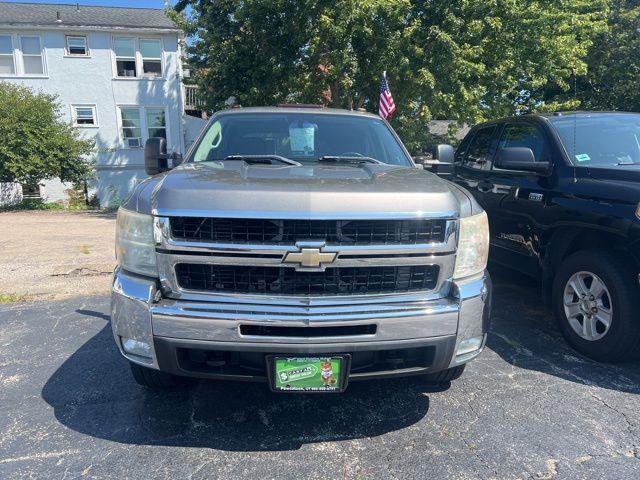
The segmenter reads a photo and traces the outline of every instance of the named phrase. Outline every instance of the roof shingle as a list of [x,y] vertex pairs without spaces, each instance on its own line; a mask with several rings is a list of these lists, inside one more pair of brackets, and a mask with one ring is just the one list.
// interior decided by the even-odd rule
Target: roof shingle
[[163,10],[144,8],[106,7],[88,6],[72,4],[52,4],[12,3],[0,2],[0,25],[71,26],[129,28],[160,29],[178,29],[171,19],[166,16]]

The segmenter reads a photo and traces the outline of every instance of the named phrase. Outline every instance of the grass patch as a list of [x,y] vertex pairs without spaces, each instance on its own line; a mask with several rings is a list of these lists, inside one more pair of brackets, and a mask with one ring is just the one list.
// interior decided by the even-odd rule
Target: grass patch
[[63,210],[66,208],[64,205],[56,203],[46,203],[39,199],[26,199],[19,203],[0,207],[0,211],[9,211],[32,210]]
[[21,211],[76,211],[99,210],[96,206],[91,205],[89,206],[83,203],[71,203],[68,205],[54,202],[46,203],[38,199],[28,199],[16,204],[10,205],[0,206],[0,212]]
[[0,293],[0,304],[7,303],[13,303],[22,301],[25,299],[25,295],[9,294]]

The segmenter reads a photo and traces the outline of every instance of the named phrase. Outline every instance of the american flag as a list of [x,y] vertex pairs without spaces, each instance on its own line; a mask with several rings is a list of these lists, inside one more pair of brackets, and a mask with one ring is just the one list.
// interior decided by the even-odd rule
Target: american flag
[[386,71],[382,77],[380,89],[379,114],[382,118],[387,119],[395,112],[396,108],[386,77]]

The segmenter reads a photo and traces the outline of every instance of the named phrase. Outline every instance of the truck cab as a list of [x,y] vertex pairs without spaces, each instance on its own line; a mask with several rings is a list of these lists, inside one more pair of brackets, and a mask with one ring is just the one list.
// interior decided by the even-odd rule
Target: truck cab
[[573,347],[584,354],[600,361],[618,361],[636,359],[640,352],[639,280],[640,264],[640,116],[636,114],[597,112],[571,112],[552,115],[528,115],[497,120],[476,126],[465,137],[455,152],[454,181],[469,191],[488,214],[490,226],[490,260],[540,280],[544,296],[552,305],[562,333]]

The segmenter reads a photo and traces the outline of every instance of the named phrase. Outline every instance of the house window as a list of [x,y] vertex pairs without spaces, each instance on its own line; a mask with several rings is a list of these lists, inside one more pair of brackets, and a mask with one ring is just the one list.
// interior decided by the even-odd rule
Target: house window
[[13,48],[12,35],[0,35],[0,75],[15,75],[15,66]]
[[135,38],[129,38],[119,37],[114,39],[114,47],[116,59],[116,75],[119,77],[137,77]]
[[142,148],[147,139],[153,137],[161,137],[167,139],[167,128],[165,108],[159,107],[119,106],[121,122],[121,132],[124,145],[125,148]]
[[132,148],[140,148],[143,146],[142,139],[142,130],[140,108],[136,107],[120,107],[122,126],[122,134],[125,145],[125,147]]
[[148,134],[148,138],[155,137],[163,137],[166,141],[166,123],[165,112],[163,108],[147,108],[146,111],[147,126]]
[[67,55],[74,56],[88,56],[87,40],[86,36],[75,36],[68,35],[66,38],[66,50]]
[[95,106],[89,105],[72,105],[72,117],[73,125],[81,127],[86,126],[97,126],[96,110]]
[[114,47],[116,62],[115,68],[116,72],[116,77],[162,77],[162,56],[163,48],[161,39],[156,39],[125,37],[114,37]]
[[144,76],[158,77],[162,76],[162,47],[160,39],[139,39],[139,45],[142,62],[142,72]]
[[43,59],[40,38],[39,36],[20,36],[20,43],[22,55],[23,69],[23,73],[26,75],[40,75],[44,74]]

